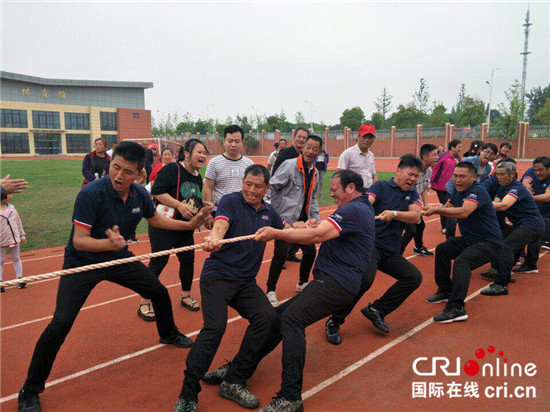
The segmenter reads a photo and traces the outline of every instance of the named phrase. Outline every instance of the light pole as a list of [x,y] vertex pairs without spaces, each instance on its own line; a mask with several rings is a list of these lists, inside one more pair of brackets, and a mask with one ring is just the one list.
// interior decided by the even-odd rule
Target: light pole
[[491,109],[492,95],[493,85],[494,73],[500,68],[493,68],[491,72],[491,81],[486,81],[490,88],[490,94],[488,108],[487,121],[486,119],[487,125],[487,132],[489,132],[491,117]]
[[304,101],[309,104],[310,104],[310,110],[311,108],[310,115],[310,121],[311,133],[313,133],[313,103],[307,100]]

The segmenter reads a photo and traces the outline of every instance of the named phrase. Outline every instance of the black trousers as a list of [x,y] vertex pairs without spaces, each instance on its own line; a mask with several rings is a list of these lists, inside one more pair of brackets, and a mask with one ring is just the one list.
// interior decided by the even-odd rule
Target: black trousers
[[[60,277],[55,311],[52,320],[40,337],[36,345],[23,389],[28,392],[37,393],[43,391],[45,383],[50,373],[57,354],[87,298],[96,285],[104,280],[112,282],[128,288],[146,298],[151,299],[157,319],[156,326],[161,337],[169,337],[173,331],[175,327],[170,297],[167,290],[153,273],[141,262],[136,262]],[[67,269],[75,266],[67,265],[62,268]]]
[[[186,231],[176,231],[160,229],[149,225],[148,231],[151,244],[151,253],[165,250],[193,245],[194,243],[193,234]],[[182,291],[190,291],[194,274],[194,251],[176,253],[176,255],[180,263],[179,271],[179,275]],[[169,255],[153,258],[149,262],[149,268],[158,278],[167,264],[169,259]]]
[[[277,283],[287,256],[290,246],[288,242],[280,240],[275,240],[274,249],[274,255],[270,266],[267,284],[267,292],[275,291]],[[308,282],[310,272],[314,263],[316,255],[316,249],[314,244],[312,245],[299,245],[303,252],[302,261],[300,264],[299,279],[302,283]]]
[[415,246],[418,249],[423,247],[423,235],[425,228],[425,223],[422,216],[420,220],[417,224],[406,224],[404,232],[402,239],[401,250],[401,254],[404,254],[405,249],[412,239],[414,238]]
[[422,281],[422,276],[419,270],[409,261],[402,256],[395,253],[386,251],[379,248],[375,247],[373,253],[370,263],[362,279],[360,291],[351,304],[343,310],[334,313],[331,319],[335,322],[341,325],[345,322],[345,318],[349,315],[357,303],[371,286],[374,280],[377,269],[397,279],[397,282],[388,289],[381,298],[378,299],[371,305],[380,312],[382,316],[386,316],[399,307],[420,285]]
[[243,339],[239,350],[231,365],[225,380],[230,383],[243,383],[255,370],[260,352],[268,340],[276,319],[275,310],[269,302],[265,294],[253,279],[238,279],[218,278],[208,276],[200,280],[203,319],[204,325],[199,334],[187,357],[181,396],[188,400],[198,401],[198,394],[201,390],[200,379],[208,370],[217,351],[226,328],[228,317],[228,306],[232,307],[244,318],[250,322]]
[[[446,307],[450,307],[463,308],[471,277],[471,271],[497,258],[503,245],[486,241],[479,242],[472,245],[468,246],[462,237],[451,237],[436,247],[435,260],[435,279],[439,292],[451,294]],[[452,280],[451,277],[451,260],[455,260],[452,269]]]
[[[446,204],[448,195],[446,191],[447,190],[436,190],[437,195],[439,202],[440,203],[444,205]],[[441,228],[446,230],[447,224],[447,217],[443,216],[440,215]]]
[[303,380],[303,372],[306,356],[306,346],[305,331],[306,327],[324,318],[332,313],[342,310],[349,306],[354,301],[354,295],[339,285],[331,276],[315,270],[313,280],[303,292],[276,308],[277,320],[274,324],[269,338],[261,349],[259,358],[254,368],[250,369],[246,379],[250,378],[255,370],[258,363],[282,341],[283,345],[282,352],[282,363],[283,367],[281,388],[278,395],[292,401],[300,400]]
[[525,261],[525,264],[532,267],[536,267],[541,246],[546,239],[546,241],[550,240],[550,217],[543,217],[545,224],[545,230],[544,234],[540,240],[535,244],[534,242],[527,244],[527,253]]

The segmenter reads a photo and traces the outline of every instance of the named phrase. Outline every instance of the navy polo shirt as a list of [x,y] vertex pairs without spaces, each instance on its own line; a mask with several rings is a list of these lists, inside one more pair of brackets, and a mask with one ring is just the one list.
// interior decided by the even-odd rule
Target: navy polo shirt
[[534,169],[535,168],[532,167],[528,168],[522,177],[520,181],[523,182],[523,180],[527,177],[533,180],[533,181],[537,179],[536,178],[534,171]]
[[[414,187],[404,192],[395,182],[393,178],[388,181],[377,181],[368,189],[367,194],[375,197],[374,210],[376,216],[386,210],[409,211],[409,206],[413,204],[421,206],[419,196]],[[376,220],[375,225],[376,238],[375,247],[394,253],[401,254],[401,239],[405,223],[400,221],[394,220],[387,222]]]
[[503,244],[503,240],[501,230],[498,223],[494,207],[487,191],[481,184],[476,182],[467,190],[463,192],[456,191],[451,195],[450,202],[454,207],[462,207],[464,202],[469,201],[476,203],[477,207],[466,219],[457,219],[461,234],[468,246],[483,241],[488,241],[499,244]]
[[507,186],[501,186],[496,196],[502,200],[508,195],[513,197],[517,200],[512,206],[505,211],[507,217],[514,226],[525,226],[533,228],[537,230],[544,230],[544,222],[534,199],[530,192],[518,180],[514,180]]
[[97,239],[107,239],[105,231],[117,225],[122,236],[126,239],[130,238],[142,218],[152,218],[156,212],[150,196],[144,187],[136,184],[132,184],[129,195],[125,204],[113,187],[109,176],[107,176],[89,183],[81,190],[76,199],[72,219],[74,224],[65,251],[65,263],[83,265],[113,260],[133,256],[126,246],[118,251],[90,252],[76,250],[73,243],[74,225],[90,229],[91,237]]
[[[495,198],[499,189],[501,187],[495,174],[488,179],[480,183],[487,191],[491,199]],[[500,211],[496,213],[497,218],[500,226],[507,225],[505,220],[506,216],[505,212]]]
[[[542,181],[541,181],[534,177],[531,185],[534,191],[534,195],[538,195],[546,193],[550,188],[550,177]],[[550,217],[550,201],[545,203],[536,203],[542,216],[546,217]]]
[[[262,204],[257,210],[247,203],[241,192],[234,192],[221,197],[216,213],[215,221],[221,219],[229,222],[229,227],[225,235],[225,239],[249,235],[253,234],[262,227],[268,226],[278,229],[283,229],[285,225],[284,221],[270,204]],[[255,278],[260,268],[266,244],[255,240],[248,240],[223,245],[218,251],[211,253],[210,257],[206,259],[201,274],[201,278],[210,275],[223,278]]]
[[331,277],[343,288],[356,296],[359,291],[362,277],[365,272],[370,261],[374,247],[375,230],[374,225],[374,210],[367,196],[361,196],[337,209],[327,220],[340,232],[340,236],[322,243],[316,262],[314,270],[319,270]]

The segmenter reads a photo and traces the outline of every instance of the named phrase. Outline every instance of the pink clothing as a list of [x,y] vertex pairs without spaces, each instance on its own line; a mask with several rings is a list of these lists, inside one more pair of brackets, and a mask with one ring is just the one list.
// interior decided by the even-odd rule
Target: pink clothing
[[0,247],[11,247],[20,243],[22,238],[25,238],[25,234],[20,217],[15,208],[9,203],[6,210],[0,210]]
[[461,161],[461,156],[453,157],[450,152],[446,152],[439,160],[433,168],[431,180],[431,187],[435,190],[445,191],[447,182],[451,179],[453,175],[454,169],[457,163]]

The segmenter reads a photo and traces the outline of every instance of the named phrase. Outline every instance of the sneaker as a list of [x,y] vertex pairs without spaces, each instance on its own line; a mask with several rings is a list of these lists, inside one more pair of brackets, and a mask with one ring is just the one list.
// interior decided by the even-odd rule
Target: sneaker
[[202,378],[202,381],[209,384],[216,384],[218,385],[222,383],[226,376],[228,371],[231,364],[232,363],[228,362],[226,364],[217,369],[206,372]]
[[484,289],[480,292],[482,295],[490,296],[503,295],[508,295],[508,288],[509,287],[493,283]]
[[224,398],[232,400],[244,407],[251,409],[258,408],[260,404],[259,399],[249,391],[243,383],[235,384],[230,383],[223,381],[219,388],[219,394]]
[[185,399],[180,396],[173,409],[174,412],[196,412],[196,402],[189,400]]
[[22,289],[27,288],[27,283],[25,282],[20,282],[22,283],[18,283],[17,287],[19,288],[17,289]]
[[286,261],[283,265],[282,270],[286,270],[287,268]]
[[297,262],[299,263],[302,262],[302,259],[298,257],[294,254],[292,255],[288,255],[286,259],[286,261]]
[[426,300],[427,304],[428,303],[436,304],[435,303],[447,302],[450,295],[449,293],[445,293],[437,291],[434,295],[429,296]]
[[6,287],[2,286],[0,288],[0,293],[4,293],[5,292],[5,288]]
[[446,229],[441,229],[441,233],[444,234],[446,234]]
[[420,247],[422,248],[416,248],[416,246],[413,250],[413,253],[420,256],[434,256],[434,253],[429,251],[425,246]]
[[135,236],[133,237],[132,237],[127,240],[127,244],[132,244],[139,243],[139,241]]
[[538,273],[538,271],[537,267],[533,267],[523,264],[518,267],[512,270],[513,273],[517,273],[532,274]]
[[490,279],[494,279],[498,273],[497,270],[491,267],[487,270],[480,273],[480,276],[484,278]]
[[437,315],[433,318],[435,322],[442,323],[450,323],[458,321],[462,321],[468,319],[468,315],[467,315],[464,307],[459,309],[455,307],[446,307],[441,313]]
[[369,303],[365,308],[361,309],[361,313],[368,319],[371,321],[376,328],[385,333],[389,333],[390,331],[389,327],[386,324],[383,319],[383,317],[377,309],[376,309]]
[[296,287],[296,291],[297,293],[301,293],[305,288],[308,284],[308,282],[299,282]]
[[325,325],[325,335],[328,341],[334,345],[338,345],[342,342],[342,338],[339,334],[339,329],[340,325],[332,320],[328,319]]
[[37,393],[25,393],[25,390],[20,390],[18,397],[18,412],[41,412],[42,410],[40,405],[39,396]]
[[273,307],[278,307],[279,305],[275,291],[269,291],[266,296]]
[[276,396],[278,397],[273,398],[271,402],[266,406],[259,411],[262,412],[303,412],[303,404],[302,400],[294,401],[290,401],[282,397]]
[[160,343],[167,344],[172,344],[178,347],[183,348],[187,348],[191,347],[193,343],[192,339],[183,334],[175,327],[170,337],[160,337]]
[[544,241],[542,245],[541,246],[542,249],[545,249],[550,250],[550,241]]

